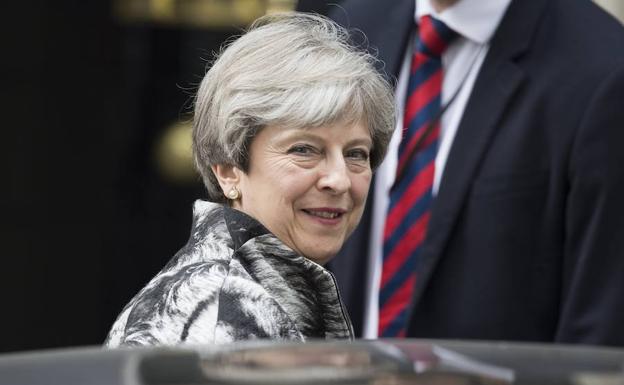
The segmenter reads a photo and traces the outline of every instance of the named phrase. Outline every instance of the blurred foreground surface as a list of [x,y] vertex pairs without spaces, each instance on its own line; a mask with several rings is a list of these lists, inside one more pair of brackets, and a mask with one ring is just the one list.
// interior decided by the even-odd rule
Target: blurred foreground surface
[[223,346],[205,346],[194,348],[151,348],[106,350],[98,348],[81,348],[17,353],[0,355],[0,383],[16,385],[62,384],[67,385],[144,385],[161,384],[178,385],[215,384],[361,384],[384,385],[419,384],[527,384],[624,385],[624,349],[528,344],[412,340],[388,341],[316,342],[301,344],[255,341]]

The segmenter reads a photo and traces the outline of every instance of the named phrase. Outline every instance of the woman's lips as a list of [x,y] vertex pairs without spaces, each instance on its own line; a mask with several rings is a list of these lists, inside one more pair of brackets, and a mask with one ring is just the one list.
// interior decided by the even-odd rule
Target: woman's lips
[[334,224],[338,223],[346,212],[347,211],[342,209],[336,208],[311,208],[301,210],[309,216],[325,224]]

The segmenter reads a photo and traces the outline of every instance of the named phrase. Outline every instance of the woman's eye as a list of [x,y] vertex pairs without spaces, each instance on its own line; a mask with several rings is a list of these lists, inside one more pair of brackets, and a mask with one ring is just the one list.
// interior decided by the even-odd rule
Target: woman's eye
[[349,158],[358,161],[367,161],[369,158],[369,152],[363,149],[354,149],[348,151],[347,156]]
[[301,155],[310,155],[315,153],[316,151],[314,147],[307,145],[295,145],[288,149],[288,154]]

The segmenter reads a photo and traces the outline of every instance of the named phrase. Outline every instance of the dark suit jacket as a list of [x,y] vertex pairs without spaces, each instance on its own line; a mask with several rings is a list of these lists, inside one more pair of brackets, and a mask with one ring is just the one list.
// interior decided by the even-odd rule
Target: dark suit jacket
[[[515,340],[624,345],[624,28],[588,0],[513,0],[494,36],[461,121],[434,204],[411,312],[409,337]],[[385,63],[384,69],[389,76],[397,76],[413,20],[414,0],[346,0],[332,16],[347,27],[362,29]],[[333,265],[358,328],[362,303],[362,276],[354,280],[348,267],[364,264],[369,224],[366,219]]]

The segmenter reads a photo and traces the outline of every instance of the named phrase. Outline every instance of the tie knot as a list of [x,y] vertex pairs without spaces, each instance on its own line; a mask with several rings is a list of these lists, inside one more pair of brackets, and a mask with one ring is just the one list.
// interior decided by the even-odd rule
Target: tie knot
[[442,22],[428,15],[421,17],[419,25],[419,38],[416,46],[417,51],[432,57],[440,57],[452,41],[458,34],[447,26]]

